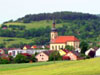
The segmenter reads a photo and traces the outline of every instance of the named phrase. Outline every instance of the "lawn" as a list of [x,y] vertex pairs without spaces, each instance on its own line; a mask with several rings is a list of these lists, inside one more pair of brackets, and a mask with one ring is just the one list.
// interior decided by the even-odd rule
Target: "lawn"
[[[0,71],[0,75],[100,75],[100,58],[96,58],[92,59],[85,60],[75,61],[65,61],[57,63],[58,62],[46,65],[38,66],[34,66],[30,64],[31,65],[26,68],[23,67],[19,69],[12,70],[10,69],[9,71],[9,69],[5,71],[3,70]],[[21,65],[25,66],[23,65],[29,65],[27,64],[19,64],[21,67]],[[14,66],[12,63],[11,66],[12,64],[11,69],[13,65],[13,69],[14,67]],[[0,68],[1,68],[4,66],[2,65],[1,64],[0,67],[1,65],[2,67],[1,66]],[[9,67],[7,66],[9,65],[4,65],[5,66],[6,69],[6,66]],[[37,63],[39,65],[40,64],[42,63]],[[35,63],[33,63],[33,64],[37,64]],[[45,63],[47,63],[46,61]]]

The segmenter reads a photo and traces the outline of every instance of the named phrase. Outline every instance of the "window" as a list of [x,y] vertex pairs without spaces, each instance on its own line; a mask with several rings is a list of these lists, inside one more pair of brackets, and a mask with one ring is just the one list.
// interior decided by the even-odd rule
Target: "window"
[[63,46],[62,44],[62,48],[63,50]]
[[54,46],[52,46],[52,50],[54,50]]
[[44,59],[43,57],[42,60]]
[[56,51],[57,50],[57,46],[55,46]]
[[59,44],[59,48],[60,50],[60,46]]
[[13,56],[15,56],[15,51],[11,52],[13,53]]

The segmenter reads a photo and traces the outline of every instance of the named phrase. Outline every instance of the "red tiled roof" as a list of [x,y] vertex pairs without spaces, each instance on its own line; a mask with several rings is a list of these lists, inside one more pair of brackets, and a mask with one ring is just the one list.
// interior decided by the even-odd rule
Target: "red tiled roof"
[[54,40],[52,40],[52,43],[65,43],[69,41],[79,41],[79,39],[78,39],[74,36],[59,36]]

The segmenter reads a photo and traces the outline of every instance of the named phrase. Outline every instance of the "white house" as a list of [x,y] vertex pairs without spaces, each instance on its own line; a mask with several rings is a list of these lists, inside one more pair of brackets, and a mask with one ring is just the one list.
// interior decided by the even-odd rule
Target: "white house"
[[87,55],[91,52],[89,51],[95,51],[95,49],[93,48],[88,49],[85,53],[85,55]]
[[76,48],[75,51],[79,53],[81,52],[81,49],[80,48]]
[[95,55],[96,57],[100,57],[100,48],[96,50],[96,54]]
[[36,50],[30,49],[26,50],[20,49],[13,49],[15,50],[10,50],[9,49],[8,54],[14,57],[17,57],[15,56],[21,53],[27,53],[31,55],[37,53],[39,53],[43,51],[47,51],[45,50]]

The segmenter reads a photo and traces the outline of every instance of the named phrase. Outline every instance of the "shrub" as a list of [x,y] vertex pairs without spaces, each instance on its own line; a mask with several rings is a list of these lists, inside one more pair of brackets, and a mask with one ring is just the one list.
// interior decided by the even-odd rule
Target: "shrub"
[[35,62],[38,60],[35,58],[35,54],[34,56],[33,54],[30,60],[30,61]]
[[19,54],[14,58],[14,62],[17,63],[28,63],[29,61],[30,60],[26,58],[28,57],[21,54]]
[[11,62],[9,60],[0,58],[0,64],[7,64]]

